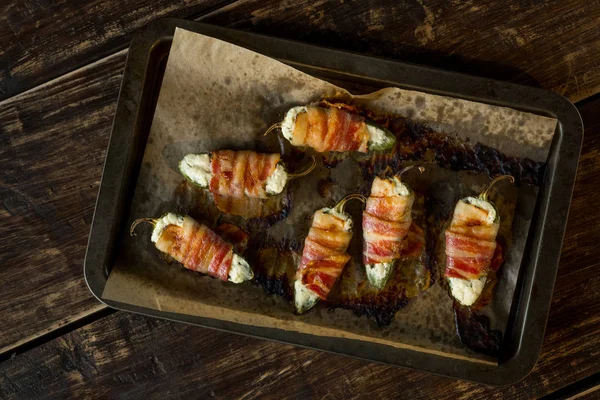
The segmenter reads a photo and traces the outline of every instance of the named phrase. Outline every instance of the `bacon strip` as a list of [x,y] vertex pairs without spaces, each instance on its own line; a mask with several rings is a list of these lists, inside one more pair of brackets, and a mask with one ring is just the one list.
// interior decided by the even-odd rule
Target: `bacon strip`
[[319,210],[314,214],[312,226],[304,243],[302,258],[297,270],[296,276],[305,286],[316,294],[322,299],[326,299],[330,291],[341,274],[345,265],[350,259],[350,255],[346,251],[353,233],[344,230],[344,221],[336,216],[324,213],[323,210]]
[[269,154],[259,153],[252,151],[245,150],[241,151],[222,150],[211,153],[211,163],[212,175],[209,187],[210,191],[214,194],[238,198],[244,195],[253,198],[261,198],[265,199],[268,197],[265,189],[266,181],[273,173],[280,160],[280,154],[275,153]]
[[336,151],[338,152],[351,151],[368,152],[367,146],[369,137],[367,126],[363,117],[348,112],[334,107],[325,108],[313,106],[308,106],[306,112],[297,114],[291,143],[296,146],[306,146],[314,148],[318,152]]
[[424,232],[424,230],[413,222],[410,227],[409,231],[404,240],[403,245],[401,251],[401,258],[416,258],[421,256],[423,252],[426,242]]
[[227,281],[233,258],[233,246],[222,239],[215,233],[204,225],[198,222],[186,215],[182,226],[170,225],[164,229],[156,244],[157,249],[169,255],[179,262],[183,264],[185,268],[206,274]]
[[445,232],[446,240],[446,253],[447,259],[445,276],[463,279],[477,279],[487,274],[490,268],[496,248],[496,238],[499,227],[499,222],[488,224],[486,220],[487,216],[487,211],[459,200],[455,209],[453,219],[450,226]]
[[401,257],[402,246],[411,226],[412,220],[411,213],[415,195],[401,196],[394,193],[393,182],[376,177],[373,182],[370,196],[367,200],[366,207],[363,213],[363,265],[390,262]]

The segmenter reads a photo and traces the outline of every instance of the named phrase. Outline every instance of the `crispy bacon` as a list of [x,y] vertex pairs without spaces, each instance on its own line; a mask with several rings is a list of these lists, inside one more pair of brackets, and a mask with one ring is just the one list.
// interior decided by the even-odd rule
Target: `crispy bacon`
[[164,229],[156,244],[157,249],[168,254],[176,260],[184,265],[185,268],[206,274],[227,281],[233,258],[233,246],[222,239],[215,233],[204,225],[198,222],[186,215],[182,226],[170,225]]
[[421,256],[423,252],[425,245],[426,241],[425,239],[424,230],[413,222],[412,223],[408,232],[405,238],[403,244],[401,251],[401,258],[417,258]]
[[320,152],[335,151],[340,152],[351,151],[368,152],[367,146],[369,137],[367,126],[363,117],[348,112],[334,107],[329,107],[325,108],[313,106],[308,106],[307,111],[297,115],[291,143],[296,146],[306,146],[311,147]]
[[312,226],[305,241],[302,257],[296,273],[296,279],[300,279],[304,285],[315,293],[322,299],[326,299],[330,291],[341,274],[344,267],[351,257],[346,252],[353,233],[344,230],[344,221],[334,215],[325,213],[320,210],[315,213]]
[[243,150],[244,151],[221,150],[211,153],[211,163],[212,175],[209,187],[210,191],[214,194],[238,198],[244,196],[266,199],[268,197],[265,188],[266,181],[274,171],[280,159],[280,154],[275,153],[271,154],[258,153],[253,151]]
[[496,222],[490,224],[486,222],[487,212],[473,205],[459,201],[456,207],[451,225],[446,231],[446,253],[447,259],[445,276],[463,279],[476,279],[488,273],[496,249],[496,238],[500,224]]
[[387,263],[400,258],[403,242],[407,235],[412,222],[411,210],[415,195],[403,196],[394,194],[392,181],[376,177],[373,183],[370,196],[367,200],[366,207],[363,213],[363,264]]

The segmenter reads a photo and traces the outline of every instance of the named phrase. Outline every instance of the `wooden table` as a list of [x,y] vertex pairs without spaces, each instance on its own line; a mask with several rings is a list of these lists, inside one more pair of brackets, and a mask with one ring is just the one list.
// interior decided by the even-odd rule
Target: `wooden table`
[[[153,1],[10,0],[0,7],[0,307],[3,322],[0,331],[0,398],[88,397],[231,398],[275,397],[280,398],[455,398],[459,396],[478,398],[600,396],[600,338],[600,163],[600,2],[580,0],[523,2],[418,0],[412,1],[287,0],[279,2],[205,0]],[[566,96],[578,105],[584,121],[586,135],[543,348],[538,364],[526,379],[512,386],[499,389],[230,334],[109,310],[92,297],[83,280],[82,265],[128,45],[137,29],[155,19],[168,16],[202,20],[209,23],[332,47],[546,88]]]

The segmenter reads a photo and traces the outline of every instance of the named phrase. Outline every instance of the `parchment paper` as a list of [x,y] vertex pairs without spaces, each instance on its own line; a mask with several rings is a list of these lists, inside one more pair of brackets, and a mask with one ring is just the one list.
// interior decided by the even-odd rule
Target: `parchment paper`
[[[195,205],[174,202],[174,197],[184,181],[176,166],[183,155],[227,148],[285,152],[283,141],[274,137],[265,139],[261,135],[269,125],[280,120],[289,107],[331,97],[351,99],[376,111],[406,116],[446,133],[495,147],[508,155],[546,161],[556,125],[556,120],[511,109],[394,88],[384,89],[368,95],[354,97],[343,89],[299,71],[270,58],[228,43],[177,28],[175,34],[127,223],[141,217],[157,217],[169,211],[185,212]],[[482,362],[496,361],[467,350],[456,337],[450,296],[436,283],[397,314],[393,324],[379,328],[373,321],[339,309],[332,311],[319,306],[302,316],[293,315],[293,307],[280,297],[265,294],[262,289],[248,283],[236,285],[185,271],[180,266],[164,264],[150,241],[150,227],[139,230],[138,236],[123,238],[118,259],[112,270],[103,294],[103,298],[159,310],[202,316],[327,336],[356,338],[385,344]],[[351,157],[331,169],[320,166],[315,173],[289,186],[293,207],[288,216],[270,227],[265,233],[275,239],[301,241],[308,230],[313,211],[324,206],[330,206],[344,195],[369,182],[361,181],[359,164]],[[505,185],[500,201],[502,220],[501,232],[510,242],[506,262],[492,302],[483,312],[491,317],[493,327],[504,331],[537,193],[534,187],[510,188]],[[451,208],[459,198],[478,193],[489,180],[486,176],[448,171],[432,167],[425,174],[408,178],[408,183],[419,189],[439,193],[440,200]],[[322,174],[333,176],[337,184],[327,197],[315,195]],[[356,224],[360,224],[360,209],[349,207]],[[202,221],[210,226],[217,221]]]

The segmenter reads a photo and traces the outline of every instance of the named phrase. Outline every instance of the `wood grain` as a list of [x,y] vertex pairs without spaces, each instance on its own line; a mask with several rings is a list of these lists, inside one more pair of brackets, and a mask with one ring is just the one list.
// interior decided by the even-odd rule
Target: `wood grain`
[[0,364],[0,398],[115,396],[138,398],[150,393],[159,398],[180,397],[249,398],[392,398],[398,395],[412,399],[454,399],[458,397],[475,399],[534,398],[553,392],[575,381],[600,372],[600,277],[596,274],[600,252],[595,240],[600,233],[600,214],[589,212],[600,206],[595,190],[600,184],[600,117],[596,111],[600,105],[600,98],[581,107],[586,129],[583,153],[546,335],[540,359],[533,372],[522,382],[501,389],[443,378],[427,374],[225,333],[123,313],[117,313],[74,331]]
[[126,53],[121,52],[44,86],[0,103],[0,238],[0,283],[0,314],[4,317],[0,334],[0,353],[24,342],[98,310],[101,306],[88,290],[83,279],[82,266],[92,217],[125,61]]
[[594,387],[586,390],[571,397],[570,396],[570,400],[589,400],[598,399],[599,396],[600,398],[600,386],[596,386]]
[[443,0],[417,0],[397,2],[382,0],[359,2],[332,0],[286,0],[278,2],[266,2],[258,0],[241,0],[218,10],[205,20],[210,23],[362,53],[388,57],[399,60],[530,85],[538,85],[565,95],[573,101],[578,101],[600,91],[600,66],[597,55],[600,51],[600,31],[596,26],[600,17],[600,2],[582,0],[525,2],[517,0],[502,1],[488,0],[447,1]]
[[447,1],[443,0],[415,0],[399,2],[384,0],[357,2],[338,0],[287,0],[276,2],[249,0],[116,1],[93,0],[82,3],[76,0],[45,1],[41,0],[14,0],[6,3],[0,11],[0,101],[123,48],[127,46],[135,30],[153,20],[163,17],[194,18],[208,11],[218,9],[205,22],[304,41],[324,46],[389,57],[400,60],[531,85],[538,85],[565,95],[573,101],[578,101],[600,91],[600,66],[596,56],[600,50],[600,33],[596,23],[600,17],[600,2],[581,0],[523,2],[519,0],[500,2],[492,0]]
[[[600,33],[595,23],[600,17],[600,3],[580,0],[521,2],[423,0],[397,3],[381,0],[364,3],[328,0],[267,2],[252,0],[224,1],[117,1],[26,0],[0,4],[0,100],[0,130],[0,259],[0,312],[4,319],[0,333],[0,354],[104,308],[87,292],[81,268],[126,53],[123,49],[137,28],[161,16],[194,17],[227,4],[206,18],[211,23],[317,44],[548,88],[578,100],[600,91]],[[586,137],[543,352],[535,371],[523,382],[500,391],[476,385],[228,334],[119,313],[58,338],[0,364],[0,398],[21,398],[116,395],[133,398],[153,391],[157,397],[213,396],[219,398],[246,397],[392,397],[400,393],[411,398],[455,398],[458,393],[476,398],[537,397],[599,372],[600,308],[599,252],[600,196],[594,195],[600,183],[600,99],[581,107],[586,126]]]
[[109,55],[127,46],[136,30],[154,20],[165,17],[191,18],[228,2],[224,0],[184,0],[176,1],[158,0],[116,0],[112,1],[96,0],[89,1],[69,0],[50,1],[46,0],[16,0],[3,2],[0,6],[0,85],[0,100],[4,99]]

